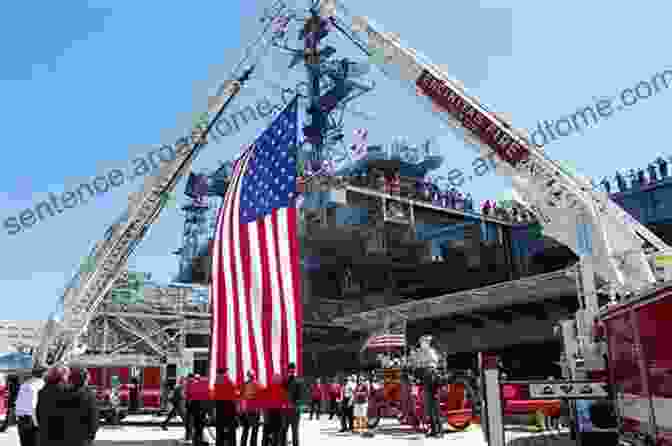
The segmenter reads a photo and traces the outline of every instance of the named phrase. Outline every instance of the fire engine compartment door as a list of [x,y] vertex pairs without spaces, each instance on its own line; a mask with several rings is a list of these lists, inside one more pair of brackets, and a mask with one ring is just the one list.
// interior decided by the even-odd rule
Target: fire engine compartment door
[[639,307],[636,311],[637,322],[639,326],[640,340],[646,361],[646,365],[653,410],[653,416],[658,438],[658,445],[672,445],[672,349],[670,345],[672,338],[672,298],[668,297],[653,303]]
[[653,436],[654,430],[650,398],[648,392],[643,360],[635,331],[635,313],[629,310],[606,321],[608,336],[610,365],[621,429],[624,435],[636,438],[643,434]]

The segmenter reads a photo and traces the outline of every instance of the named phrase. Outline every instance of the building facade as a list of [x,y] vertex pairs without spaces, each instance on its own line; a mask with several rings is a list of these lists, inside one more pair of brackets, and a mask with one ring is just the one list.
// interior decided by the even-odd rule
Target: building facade
[[41,339],[41,333],[46,321],[36,320],[0,320],[0,352],[14,351],[18,348],[33,348],[38,347]]

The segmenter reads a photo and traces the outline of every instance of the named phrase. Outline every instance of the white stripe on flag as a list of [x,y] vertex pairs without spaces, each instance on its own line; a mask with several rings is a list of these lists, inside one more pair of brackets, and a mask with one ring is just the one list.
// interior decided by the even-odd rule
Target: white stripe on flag
[[264,349],[263,340],[262,324],[263,316],[263,280],[261,260],[261,249],[259,245],[260,241],[259,237],[257,224],[249,224],[249,231],[251,270],[252,280],[250,284],[250,289],[252,296],[251,302],[255,343],[257,354],[257,361],[259,369],[258,380],[261,385],[266,385],[267,381],[266,353]]
[[[243,356],[239,360],[242,366],[242,374],[252,369],[252,364],[250,354],[250,348],[247,344],[251,339],[248,328],[247,307],[247,286],[244,275],[243,266],[244,259],[241,252],[240,227],[240,200],[242,179],[236,189],[236,194],[234,200],[234,206],[232,216],[233,233],[232,242],[232,249],[235,275],[237,287],[237,317],[241,332],[231,336],[235,347],[235,338],[241,343],[242,352],[237,352]],[[229,364],[230,374],[233,382],[237,382],[239,372],[236,367],[237,363]],[[243,173],[246,170],[250,157],[248,156],[244,160]],[[233,307],[229,304],[229,308]]]
[[273,307],[273,315],[271,331],[272,333],[272,356],[273,372],[275,373],[281,370],[281,348],[282,332],[283,328],[281,310],[281,301],[279,279],[278,275],[275,271],[279,271],[275,246],[275,237],[271,218],[264,218],[266,234],[267,245],[270,276]]
[[287,332],[289,362],[298,363],[296,347],[297,349],[297,335],[296,318],[294,304],[293,275],[291,265],[291,258],[289,242],[289,228],[287,227],[288,213],[288,208],[283,208],[273,212],[277,212],[277,217],[280,253],[280,265],[282,274],[283,296],[286,312],[286,317],[285,321]]

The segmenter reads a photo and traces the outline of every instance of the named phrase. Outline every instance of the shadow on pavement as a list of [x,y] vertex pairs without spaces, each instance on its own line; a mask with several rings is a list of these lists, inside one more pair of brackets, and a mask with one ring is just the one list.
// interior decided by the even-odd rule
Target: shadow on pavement
[[122,439],[116,440],[109,440],[95,440],[94,444],[97,446],[139,446],[143,445],[162,446],[176,446],[184,443],[178,440],[171,439],[151,440],[126,440]]
[[516,438],[506,442],[506,446],[575,446],[576,442],[570,438],[570,433],[546,432],[545,433]]
[[[426,438],[425,434],[419,433],[410,428],[406,428],[392,425],[394,426],[383,426],[371,431],[376,437],[380,436],[398,438],[404,438],[408,440],[422,440]],[[336,428],[321,429],[321,433],[330,437],[341,438],[358,438],[362,435],[348,432],[342,433]],[[465,432],[450,432],[448,431],[444,433],[443,440],[464,438]]]

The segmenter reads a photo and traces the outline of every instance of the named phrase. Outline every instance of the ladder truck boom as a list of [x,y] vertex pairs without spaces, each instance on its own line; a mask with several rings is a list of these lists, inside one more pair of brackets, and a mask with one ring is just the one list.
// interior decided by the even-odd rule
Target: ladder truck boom
[[[191,141],[183,141],[176,146],[176,156],[174,160],[162,164],[159,174],[146,180],[142,192],[129,201],[128,218],[125,222],[119,223],[113,231],[110,238],[98,246],[92,259],[96,268],[89,272],[82,272],[79,288],[71,288],[71,292],[66,294],[64,304],[65,308],[63,323],[67,343],[74,348],[78,338],[85,332],[96,310],[104,298],[123,273],[129,256],[137,244],[144,236],[158,216],[163,206],[162,197],[172,192],[180,178],[188,171],[194,159],[205,144],[206,133],[194,128]],[[240,89],[240,84],[229,92],[227,104],[233,99]]]
[[[99,246],[94,255],[95,268],[90,272],[83,272],[79,287],[72,289],[71,296],[66,295],[65,307],[63,324],[67,343],[74,348],[78,338],[85,332],[96,310],[104,298],[123,273],[129,256],[137,244],[144,236],[158,216],[163,206],[162,197],[172,192],[180,178],[188,172],[194,159],[205,144],[206,132],[201,133],[200,129],[194,129],[191,141],[183,141],[176,146],[176,159],[162,164],[159,174],[146,180],[142,192],[129,201],[128,218],[125,222],[118,224],[110,238]],[[234,98],[240,89],[240,83],[236,82],[235,87],[229,91],[226,106]]]
[[35,355],[35,363],[44,363],[50,346],[56,348],[55,363],[67,362],[79,349],[78,340],[84,334],[102,301],[123,274],[129,256],[143,238],[162,210],[165,201],[163,197],[174,190],[180,178],[189,171],[193,161],[207,142],[207,135],[221,117],[224,111],[240,92],[242,86],[248,79],[259,59],[265,54],[271,43],[271,19],[286,10],[287,6],[282,1],[278,0],[267,10],[263,29],[256,39],[246,48],[243,56],[232,72],[230,78],[219,87],[216,96],[209,106],[209,120],[207,128],[193,128],[191,138],[183,138],[176,144],[175,159],[162,163],[158,175],[147,178],[141,191],[131,195],[125,218],[120,219],[107,230],[105,239],[97,244],[90,258],[96,266],[90,271],[78,273],[78,286],[67,287],[63,298],[64,314],[59,334],[55,336],[53,323],[45,326],[40,350]]
[[[538,219],[546,234],[566,245],[581,257],[588,256],[598,275],[615,288],[615,292],[622,295],[633,293],[654,285],[656,281],[654,271],[643,248],[643,240],[651,244],[658,254],[671,252],[669,246],[610,199],[607,194],[596,190],[589,180],[571,173],[561,165],[547,156],[541,148],[530,143],[525,130],[514,128],[504,114],[492,112],[476,97],[467,94],[462,83],[449,77],[446,69],[435,64],[402,41],[398,35],[385,32],[382,27],[367,18],[352,16],[342,2],[331,0],[322,0],[321,7],[335,11],[332,20],[336,27],[366,52],[383,51],[385,55],[384,63],[379,66],[385,75],[406,81],[428,108],[448,126],[462,132],[466,143],[495,161],[497,174],[512,178],[515,193],[523,204],[528,206]],[[585,252],[577,235],[577,223],[584,221],[591,230],[592,252]],[[665,273],[670,277],[669,267]]]

